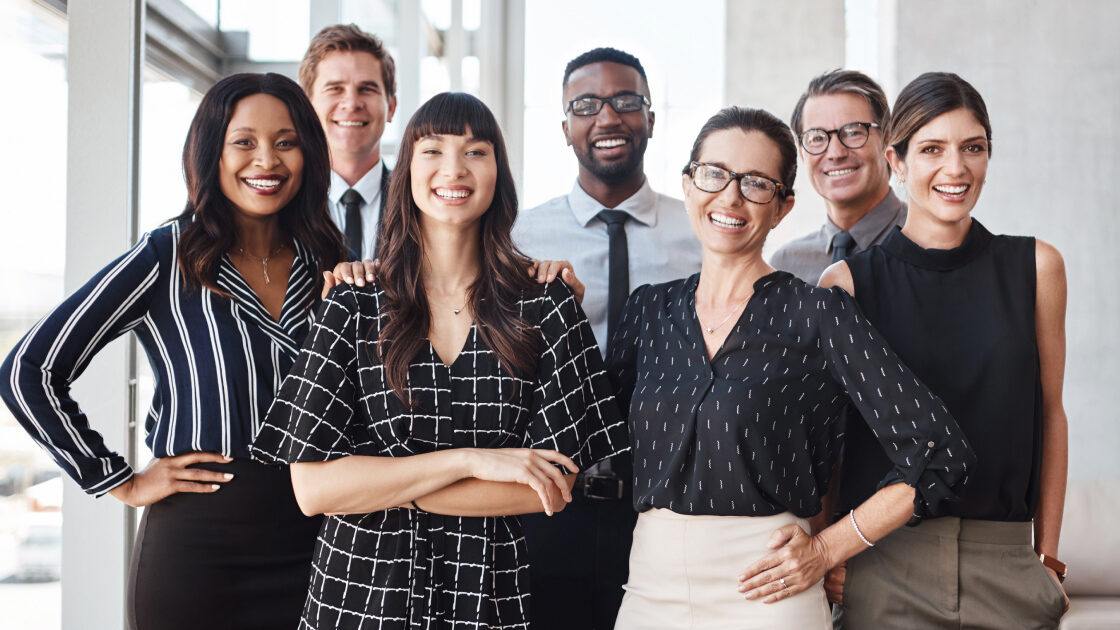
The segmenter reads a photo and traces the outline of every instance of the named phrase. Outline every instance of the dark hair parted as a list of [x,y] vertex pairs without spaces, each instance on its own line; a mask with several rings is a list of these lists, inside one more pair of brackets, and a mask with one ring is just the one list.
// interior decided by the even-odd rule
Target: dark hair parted
[[286,104],[294,125],[304,163],[301,186],[293,198],[277,215],[282,236],[296,240],[309,249],[317,268],[316,283],[322,283],[322,271],[329,270],[346,257],[342,236],[329,215],[327,196],[330,178],[329,153],[324,133],[307,97],[295,82],[279,74],[242,73],[226,77],[211,87],[204,96],[192,121],[183,149],[183,170],[189,197],[184,210],[176,219],[184,224],[178,245],[178,265],[186,280],[186,287],[200,285],[220,294],[225,294],[216,284],[217,271],[222,257],[238,243],[238,226],[234,217],[235,208],[222,192],[220,185],[220,164],[227,128],[237,104],[244,98],[257,94],[269,94]]
[[791,119],[791,126],[795,135],[799,135],[804,131],[802,117],[805,104],[810,97],[835,94],[852,94],[864,98],[870,107],[873,121],[848,121],[852,122],[876,122],[879,126],[880,132],[884,132],[889,126],[891,115],[886,95],[880,85],[864,73],[856,71],[836,69],[813,78],[795,106]]
[[690,155],[689,161],[682,170],[682,174],[689,174],[691,162],[699,161],[704,142],[712,133],[724,130],[735,129],[745,132],[757,131],[763,133],[779,147],[781,162],[779,178],[782,184],[779,198],[784,199],[794,195],[793,188],[797,170],[797,150],[791,130],[783,121],[764,109],[731,106],[723,109],[713,116],[704,124],[694,142]]
[[411,165],[416,141],[434,135],[469,135],[492,143],[497,172],[493,201],[480,219],[479,253],[480,275],[468,291],[468,303],[476,318],[478,334],[508,373],[524,377],[535,371],[539,343],[531,327],[521,318],[518,303],[524,292],[537,287],[526,272],[531,260],[514,246],[511,235],[518,208],[515,187],[502,134],[491,111],[478,98],[464,93],[444,93],[434,96],[417,110],[404,130],[396,166],[392,174],[378,238],[380,263],[377,280],[388,298],[382,312],[389,322],[382,327],[377,346],[389,385],[400,399],[410,405],[406,384],[409,364],[425,342],[430,328],[430,309],[422,276],[422,266],[428,247],[423,238],[419,209],[412,195]]
[[973,86],[956,74],[943,72],[927,72],[916,78],[902,89],[895,102],[893,119],[886,135],[889,146],[893,147],[900,159],[905,159],[911,139],[918,130],[938,116],[962,108],[970,112],[985,130],[988,155],[992,153],[992,130],[986,106],[980,94]]
[[638,58],[631,54],[611,47],[599,47],[583,53],[574,58],[567,64],[563,76],[562,87],[566,88],[571,74],[580,68],[595,63],[610,62],[628,66],[636,70],[640,76],[648,93],[648,81],[645,70]]
[[395,62],[381,39],[362,30],[354,24],[344,25],[339,24],[325,27],[318,32],[311,41],[298,69],[299,82],[306,93],[311,94],[318,72],[318,65],[332,52],[365,52],[374,56],[381,64],[383,87],[387,101],[395,98],[397,86],[395,78]]

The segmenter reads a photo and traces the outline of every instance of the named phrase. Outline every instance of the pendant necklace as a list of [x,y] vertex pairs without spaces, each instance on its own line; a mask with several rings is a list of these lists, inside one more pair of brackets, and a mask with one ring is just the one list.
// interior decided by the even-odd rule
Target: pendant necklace
[[266,284],[270,284],[270,278],[268,270],[268,265],[271,259],[281,252],[285,248],[284,244],[280,244],[269,256],[263,258],[247,253],[243,247],[237,247],[238,251],[241,255],[259,262],[262,264],[262,268],[264,279]]
[[[733,315],[737,314],[740,310],[749,300],[751,296],[748,296],[747,298],[735,306],[726,317],[717,324],[713,326],[705,326],[701,320],[697,310],[696,314],[697,320],[708,334],[714,334],[715,331],[720,328],[730,320]],[[694,309],[695,307],[695,301],[694,303]]]

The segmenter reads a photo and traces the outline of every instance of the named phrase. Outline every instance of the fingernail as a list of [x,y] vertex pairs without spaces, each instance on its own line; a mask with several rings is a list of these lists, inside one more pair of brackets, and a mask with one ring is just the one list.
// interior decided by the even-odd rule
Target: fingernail
[[217,490],[221,488],[220,484],[212,484],[211,486],[212,490]]
[[555,277],[555,274],[550,274],[548,277],[548,282],[550,282],[554,281]]
[[224,456],[224,461],[228,462],[232,462],[233,460],[233,458],[229,456]]
[[374,279],[373,274],[371,273],[367,273],[366,276],[366,280],[372,282]]
[[745,574],[741,574],[738,576],[738,580],[740,581],[744,581],[746,580],[746,576]]
[[224,475],[223,475],[226,480],[229,480],[233,478],[234,476],[233,474],[229,473],[224,473]]

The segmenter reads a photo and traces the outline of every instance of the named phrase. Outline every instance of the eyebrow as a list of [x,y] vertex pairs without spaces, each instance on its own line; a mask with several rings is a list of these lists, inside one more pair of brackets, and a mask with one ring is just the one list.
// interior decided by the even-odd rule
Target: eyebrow
[[[918,139],[917,144],[930,143],[936,143],[943,144],[948,143],[948,141],[940,138],[929,138],[925,139]],[[965,139],[959,142],[966,143],[979,141],[983,141],[987,142],[987,138],[984,136],[975,136]]]
[[[416,142],[429,141],[435,141],[440,142],[444,140],[446,136],[443,134],[428,134],[417,139]],[[475,136],[471,136],[466,138],[465,144],[484,143],[494,145],[491,141],[484,138],[480,138]],[[452,134],[452,137],[459,137],[461,136],[456,136]]]
[[[359,82],[359,86],[372,86],[381,89],[381,82],[374,80],[367,80]],[[328,87],[345,84],[347,81],[340,79],[326,81],[323,85],[323,87]]]
[[756,169],[749,170],[744,172],[736,171],[730,168],[724,163],[716,161],[701,163],[719,167],[727,171],[742,175],[750,175],[762,177],[771,180],[777,180],[777,178]]
[[623,95],[640,95],[640,93],[632,90],[621,90],[610,96],[601,97],[593,93],[582,93],[568,100],[577,100],[585,98],[600,98],[607,99]]
[[[243,126],[229,131],[228,133],[243,132],[256,132],[256,129],[247,126]],[[277,131],[277,134],[290,133],[296,133],[294,129],[288,128],[284,128]]]

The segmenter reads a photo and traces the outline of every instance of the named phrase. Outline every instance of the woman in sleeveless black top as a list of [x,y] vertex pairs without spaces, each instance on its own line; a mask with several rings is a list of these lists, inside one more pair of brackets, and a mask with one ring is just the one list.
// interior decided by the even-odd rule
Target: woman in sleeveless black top
[[[973,87],[952,73],[926,73],[907,86],[898,97],[889,135],[888,160],[909,193],[909,219],[880,245],[830,267],[822,278],[822,286],[839,286],[852,293],[871,322],[923,382],[939,395],[965,432],[979,459],[958,501],[946,510],[947,516],[894,532],[829,577],[843,581],[841,627],[1018,627],[1055,627],[1068,603],[1060,584],[1065,568],[1056,559],[1064,498],[1067,461],[1067,422],[1063,406],[1065,279],[1062,258],[1053,246],[1029,237],[994,236],[970,215],[982,188],[991,149],[991,131],[984,103]],[[848,428],[838,494],[838,509],[846,512],[871,495],[890,464],[865,423],[851,422]]]

